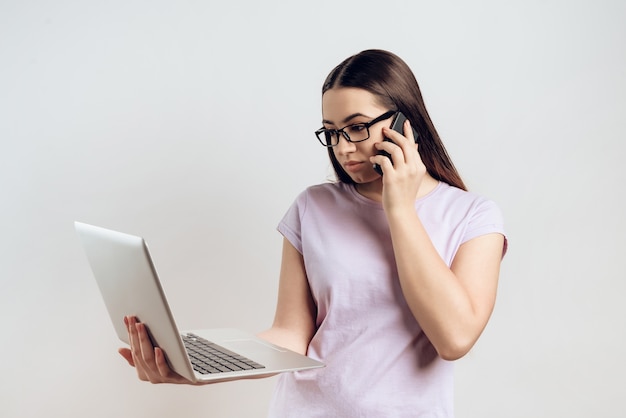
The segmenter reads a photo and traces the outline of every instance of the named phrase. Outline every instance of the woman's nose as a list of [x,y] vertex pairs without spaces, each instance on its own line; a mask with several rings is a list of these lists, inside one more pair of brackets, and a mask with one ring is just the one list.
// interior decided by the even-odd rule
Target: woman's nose
[[344,136],[340,134],[339,136],[339,140],[338,144],[334,147],[337,154],[345,155],[346,154],[352,152],[356,149],[356,145],[353,143],[347,140]]

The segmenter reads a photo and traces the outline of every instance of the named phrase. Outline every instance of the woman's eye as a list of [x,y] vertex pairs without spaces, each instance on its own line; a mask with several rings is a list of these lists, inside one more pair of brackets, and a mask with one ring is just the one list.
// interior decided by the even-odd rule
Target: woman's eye
[[361,124],[356,124],[358,125],[352,125],[348,127],[349,134],[350,133],[357,133],[361,132],[366,129],[365,125]]

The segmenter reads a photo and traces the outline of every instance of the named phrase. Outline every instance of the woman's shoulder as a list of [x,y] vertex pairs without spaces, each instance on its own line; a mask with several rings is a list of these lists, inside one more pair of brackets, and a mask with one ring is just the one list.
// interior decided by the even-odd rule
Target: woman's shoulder
[[471,191],[464,190],[450,185],[442,181],[432,194],[433,199],[430,199],[435,203],[443,204],[446,206],[463,208],[464,207],[497,206],[494,201],[481,194]]
[[339,195],[344,195],[347,193],[350,186],[340,182],[326,182],[309,186],[303,191],[299,194],[302,196],[306,196],[310,198],[322,198],[326,196]]
[[323,183],[307,187],[298,194],[287,211],[283,219],[282,223],[286,225],[290,223],[294,225],[298,224],[309,215],[316,216],[321,213],[322,214],[332,213],[338,209],[337,202],[341,200],[337,198],[337,193],[341,186],[335,183]]
[[305,208],[313,206],[327,208],[331,206],[334,207],[347,205],[351,198],[352,194],[350,190],[352,186],[344,184],[340,182],[327,182],[309,186],[299,193],[295,200],[295,205],[301,208]]
[[308,186],[305,191],[309,191],[313,193],[335,193],[344,189],[347,185],[343,183],[339,182],[326,182]]
[[463,190],[459,188],[451,186],[445,183],[441,183],[439,187],[431,193],[431,197],[425,200],[419,209],[424,213],[438,213],[440,218],[444,218],[453,223],[455,219],[458,223],[472,224],[482,224],[499,225],[503,226],[504,222],[504,218],[502,212],[497,204],[492,200],[479,193]]

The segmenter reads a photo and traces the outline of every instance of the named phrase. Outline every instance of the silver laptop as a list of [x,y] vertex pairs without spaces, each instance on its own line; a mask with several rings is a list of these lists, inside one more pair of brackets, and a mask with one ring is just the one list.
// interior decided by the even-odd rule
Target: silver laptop
[[229,328],[179,331],[170,309],[146,244],[143,238],[75,221],[75,228],[80,238],[118,337],[124,342],[129,343],[127,330],[123,322],[124,316],[133,315],[145,324],[155,345],[163,349],[169,364],[174,371],[192,381],[222,381],[245,377],[323,367],[322,363],[305,356],[272,344],[243,331]]

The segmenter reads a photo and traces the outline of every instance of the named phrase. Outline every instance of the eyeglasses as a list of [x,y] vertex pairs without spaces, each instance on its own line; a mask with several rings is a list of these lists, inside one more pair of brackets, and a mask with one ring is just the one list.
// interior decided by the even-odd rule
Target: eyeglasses
[[339,144],[339,134],[342,134],[347,141],[353,143],[362,142],[370,138],[369,127],[381,121],[388,119],[398,111],[392,110],[387,112],[367,123],[359,123],[346,126],[338,130],[322,128],[316,131],[315,134],[320,143],[326,147],[333,147]]

